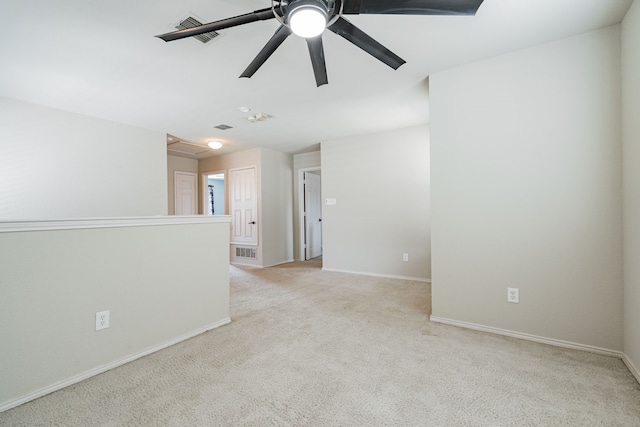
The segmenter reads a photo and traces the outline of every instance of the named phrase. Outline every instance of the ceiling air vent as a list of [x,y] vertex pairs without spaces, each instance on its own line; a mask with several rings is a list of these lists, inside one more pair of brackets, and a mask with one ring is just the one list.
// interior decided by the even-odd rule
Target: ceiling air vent
[[217,125],[213,127],[216,128],[220,130],[227,130],[232,128],[233,127],[225,124],[219,124],[221,125]]
[[[192,17],[188,17],[183,20],[175,27],[179,30],[191,28],[196,27],[202,25],[202,23],[196,19]],[[210,32],[194,36],[192,37],[204,43],[207,43],[220,35],[221,34],[215,31]]]

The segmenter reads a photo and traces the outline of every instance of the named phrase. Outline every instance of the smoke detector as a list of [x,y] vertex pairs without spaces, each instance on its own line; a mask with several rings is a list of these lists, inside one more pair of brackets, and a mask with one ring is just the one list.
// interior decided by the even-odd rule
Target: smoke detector
[[262,113],[262,112],[252,116],[247,117],[248,121],[253,123],[259,121],[265,121],[267,118],[272,117],[267,114],[268,113]]

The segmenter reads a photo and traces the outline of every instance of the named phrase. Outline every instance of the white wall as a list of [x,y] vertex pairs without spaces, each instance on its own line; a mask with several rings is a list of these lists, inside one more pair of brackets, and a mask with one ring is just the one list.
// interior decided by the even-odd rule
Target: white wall
[[[235,246],[231,246],[231,257],[232,261],[264,267],[293,260],[292,185],[292,156],[273,150],[261,148],[247,150],[216,156],[198,161],[200,173],[214,171],[226,171],[227,190],[230,182],[229,170],[239,168],[255,166],[257,171],[258,183],[258,235],[257,260],[235,259]],[[228,204],[229,191],[225,192]]]
[[261,265],[265,267],[293,261],[293,190],[292,155],[268,149],[262,149],[261,175],[261,196],[262,242],[263,246],[262,250],[263,258]]
[[[171,155],[167,155],[167,177],[168,199],[168,211],[169,215],[175,215],[175,172],[186,172],[198,174],[198,159],[192,159]],[[199,195],[201,192],[202,181],[198,175],[197,183]]]
[[640,216],[640,2],[635,1],[624,19],[622,26],[622,80],[623,118],[624,188],[624,350],[628,363],[632,365],[636,377],[640,382]]
[[303,236],[301,236],[301,228],[302,224],[300,210],[300,204],[304,201],[301,191],[305,191],[299,184],[301,170],[308,169],[319,170],[321,167],[321,154],[319,150],[313,152],[297,154],[293,156],[293,206],[294,210],[293,223],[294,254],[293,255],[295,260],[303,260],[304,256],[302,249]]
[[[229,322],[229,271],[228,267],[229,217],[151,217],[132,220],[112,220],[93,223],[68,221],[60,226],[65,229],[47,230],[48,224],[26,224],[27,231],[10,231],[14,224],[0,222],[0,281],[2,288],[0,309],[0,411],[101,372],[152,351]],[[95,312],[110,310],[110,328],[95,332]],[[90,228],[68,229],[84,225]],[[42,229],[34,231],[34,225]]]
[[[230,207],[229,200],[229,170],[234,169],[253,166],[257,166],[257,173],[260,174],[261,152],[261,148],[257,148],[215,156],[204,159],[198,161],[198,169],[200,174],[216,171],[216,172],[225,171],[225,206]],[[202,200],[199,200],[199,205],[202,209]],[[258,183],[258,192],[260,189],[260,183]]]
[[[323,205],[323,268],[328,269],[376,275],[411,278],[426,280],[431,278],[430,257],[429,156],[429,131],[427,125],[422,125],[388,132],[323,142],[321,146],[322,184],[322,198],[336,198],[336,205]],[[409,262],[402,262],[402,253],[409,253]]]
[[167,213],[166,152],[165,134],[5,98],[0,96],[0,130],[3,140],[0,144],[0,219],[41,219],[162,215]]
[[[213,156],[199,161],[199,168],[200,174],[213,171],[224,171],[226,188],[225,195],[225,203],[231,210],[229,184],[231,180],[229,170],[248,167],[256,167],[256,172],[258,177],[260,176],[261,166],[261,148],[255,148],[247,150],[220,155]],[[257,260],[248,260],[242,259],[241,263],[260,266],[262,261],[262,221],[259,221],[258,228],[258,235]],[[260,218],[261,212],[261,180],[258,178],[258,218]],[[231,244],[230,251],[231,261],[236,263],[235,252],[235,246]]]
[[[438,73],[430,77],[431,104],[433,307],[433,320],[451,320],[616,351],[622,350],[622,253],[620,41],[619,27],[615,26]],[[520,288],[520,304],[506,303],[507,287]]]

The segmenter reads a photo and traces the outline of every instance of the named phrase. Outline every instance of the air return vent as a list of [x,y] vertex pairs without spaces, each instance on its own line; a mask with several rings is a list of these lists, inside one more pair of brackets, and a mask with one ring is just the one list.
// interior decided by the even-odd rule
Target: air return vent
[[238,247],[236,247],[236,258],[255,259],[256,259],[256,248]]
[[225,124],[220,124],[212,127],[222,130],[227,130],[232,128],[233,127]]
[[[179,30],[191,28],[202,25],[202,23],[196,19],[192,17],[188,17],[181,21],[175,28]],[[192,37],[204,43],[207,43],[220,35],[221,34],[215,31],[210,32],[194,36]]]

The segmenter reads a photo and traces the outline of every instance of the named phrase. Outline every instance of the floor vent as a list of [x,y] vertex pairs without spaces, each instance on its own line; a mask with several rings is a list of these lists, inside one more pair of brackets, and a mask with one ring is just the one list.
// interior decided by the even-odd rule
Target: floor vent
[[256,259],[256,248],[250,248],[236,247],[236,258],[255,259]]
[[[202,23],[196,19],[192,17],[188,17],[181,21],[175,28],[179,30],[185,29],[192,28],[202,25]],[[210,32],[194,36],[192,37],[204,43],[207,43],[220,35],[221,34],[215,31]]]

